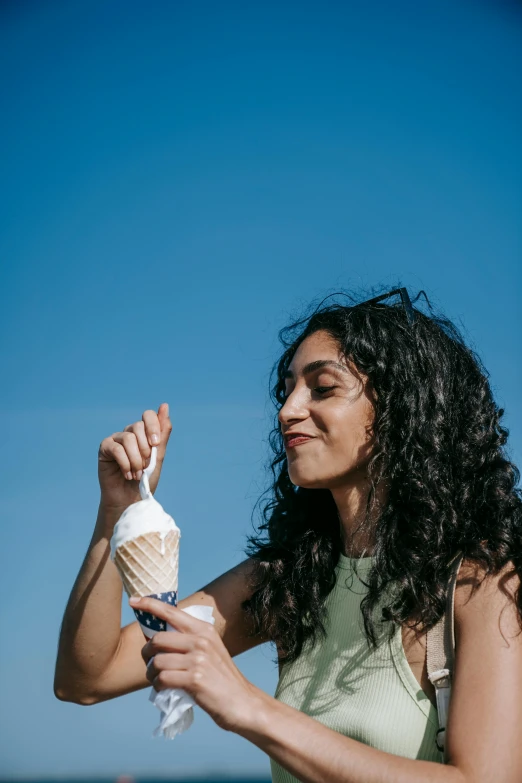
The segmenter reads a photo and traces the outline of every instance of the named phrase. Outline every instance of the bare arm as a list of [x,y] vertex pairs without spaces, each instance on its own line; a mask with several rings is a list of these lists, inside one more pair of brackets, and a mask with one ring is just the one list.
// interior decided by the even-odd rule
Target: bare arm
[[[155,470],[149,480],[153,493],[157,486],[172,426],[167,403],[162,403],[157,411],[146,410],[141,420],[101,441],[98,457],[98,470],[101,492],[101,498],[95,529],[86,555],[68,601],[61,628],[55,672],[54,691],[58,699],[91,705],[148,686],[141,651],[146,641],[136,621],[121,629],[122,583],[116,567],[110,557],[110,541],[115,524],[123,511],[131,504],[140,501],[138,482],[150,459],[152,445],[157,444],[157,461]],[[268,639],[253,638],[240,605],[249,595],[249,578],[253,564],[249,558],[190,596],[179,601],[179,607],[200,603],[212,606],[216,620],[215,626],[232,657]]]
[[446,765],[401,757],[374,748],[334,731],[307,715],[259,691],[238,733],[256,745],[289,772],[304,783],[420,783],[518,783],[522,778],[522,749],[519,738],[522,715],[522,639],[515,596],[520,584],[519,576],[508,576],[508,567],[500,574],[487,578],[480,586],[477,572],[463,564],[455,598],[456,642],[455,673],[447,725],[448,761]]
[[[55,673],[54,692],[59,699],[84,703],[92,703],[91,694],[92,686],[104,673],[120,647],[124,629],[120,632],[121,620],[122,582],[116,568],[110,559],[110,541],[113,527],[119,515],[119,511],[107,511],[100,505],[95,528],[88,550],[68,600],[61,627]],[[134,690],[141,686],[136,683]]]
[[[127,426],[123,432],[116,432],[101,442],[98,454],[98,475],[101,493],[99,510],[93,535],[86,555],[68,601],[61,628],[55,672],[54,691],[58,699],[92,703],[92,685],[102,677],[130,632],[125,629],[120,633],[121,617],[122,584],[116,569],[110,558],[110,541],[114,526],[123,511],[132,504],[140,501],[139,482],[144,468],[149,464],[153,445],[157,445],[157,460],[155,469],[149,479],[152,492],[157,487],[172,427],[168,404],[163,403],[156,412],[150,409],[143,413],[142,420]],[[137,678],[132,677],[132,689],[140,688]]]
[[[116,568],[109,557],[109,544],[114,519],[100,508],[93,538],[69,599],[62,624],[55,676],[55,694],[59,699],[87,705],[106,700],[149,686],[145,675],[146,667],[140,652],[146,641],[136,621],[121,629],[122,583]],[[268,640],[264,637],[253,637],[240,603],[249,596],[249,579],[253,562],[247,559],[191,595],[179,601],[179,608],[194,604],[213,606],[215,627],[232,657]]]

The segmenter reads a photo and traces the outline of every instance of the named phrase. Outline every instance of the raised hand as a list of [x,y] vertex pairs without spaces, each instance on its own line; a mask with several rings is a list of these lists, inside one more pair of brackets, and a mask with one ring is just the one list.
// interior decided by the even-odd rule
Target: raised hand
[[172,424],[169,417],[169,407],[167,403],[161,403],[157,413],[153,410],[146,410],[142,416],[142,420],[126,426],[122,432],[116,432],[101,442],[98,455],[98,474],[101,492],[101,504],[105,509],[122,511],[130,505],[140,500],[139,483],[143,469],[149,465],[152,446],[157,446],[157,461],[155,470],[149,478],[150,488],[154,493],[159,480],[168,442],[172,429]]

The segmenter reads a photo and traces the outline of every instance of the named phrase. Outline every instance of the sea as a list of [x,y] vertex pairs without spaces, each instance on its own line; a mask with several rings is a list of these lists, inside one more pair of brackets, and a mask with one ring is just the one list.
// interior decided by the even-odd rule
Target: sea
[[88,777],[90,778],[76,777],[44,778],[18,778],[0,777],[0,783],[272,783],[271,778],[261,777],[185,777],[182,778],[174,777],[151,778],[122,775],[121,776],[110,778],[104,778]]

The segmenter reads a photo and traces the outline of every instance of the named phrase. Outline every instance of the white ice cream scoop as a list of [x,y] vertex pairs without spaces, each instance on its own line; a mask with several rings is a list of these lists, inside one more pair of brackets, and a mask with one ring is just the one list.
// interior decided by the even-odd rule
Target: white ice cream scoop
[[115,557],[116,550],[125,543],[148,533],[156,532],[166,536],[169,531],[175,530],[180,531],[172,517],[166,513],[161,504],[154,498],[150,489],[149,478],[156,467],[157,447],[152,447],[151,460],[149,465],[143,472],[139,485],[139,489],[142,500],[132,504],[123,512],[115,526],[111,540],[111,560]]

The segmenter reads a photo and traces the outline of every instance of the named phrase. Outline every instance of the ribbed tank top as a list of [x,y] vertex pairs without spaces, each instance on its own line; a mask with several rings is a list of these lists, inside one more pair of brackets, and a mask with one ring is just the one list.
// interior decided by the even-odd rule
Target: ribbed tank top
[[[277,700],[303,712],[331,729],[375,748],[400,756],[443,763],[443,755],[436,749],[435,739],[438,726],[437,711],[415,678],[404,652],[401,628],[397,625],[392,640],[385,640],[388,623],[381,626],[382,640],[375,651],[367,645],[360,607],[361,600],[368,590],[361,580],[365,581],[373,561],[372,557],[355,559],[341,555],[336,569],[336,585],[326,599],[327,613],[325,624],[327,636],[324,641],[318,638],[313,649],[308,641],[298,659],[283,666],[274,696]],[[297,779],[270,758],[272,783],[298,783]]]

